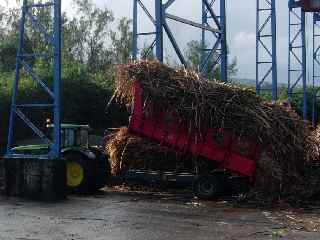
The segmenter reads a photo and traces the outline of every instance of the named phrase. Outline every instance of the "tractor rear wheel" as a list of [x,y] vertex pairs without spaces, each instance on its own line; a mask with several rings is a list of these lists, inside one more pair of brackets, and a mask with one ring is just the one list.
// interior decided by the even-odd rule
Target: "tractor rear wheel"
[[78,152],[67,152],[62,155],[66,161],[66,183],[68,191],[74,193],[89,193],[94,191],[94,175],[93,177],[94,171],[94,166],[93,161],[82,154]]

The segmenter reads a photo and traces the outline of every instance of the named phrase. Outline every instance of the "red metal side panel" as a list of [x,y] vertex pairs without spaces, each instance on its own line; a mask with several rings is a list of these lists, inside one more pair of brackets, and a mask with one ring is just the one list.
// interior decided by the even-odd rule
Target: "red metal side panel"
[[301,4],[302,9],[306,12],[316,12],[320,11],[320,1],[318,0],[302,0],[300,4]]
[[[194,133],[189,133],[187,128],[177,121],[174,121],[174,116],[167,116],[163,113],[154,113],[149,108],[147,113],[144,113],[142,107],[142,89],[137,81],[134,86],[134,96],[135,96],[133,113],[130,119],[129,129],[137,134],[142,135],[169,147],[182,152],[188,152],[194,155],[201,156],[220,163],[222,167],[231,171],[247,176],[252,177],[255,171],[255,161],[253,161],[259,157],[259,147],[255,144],[247,143],[243,144],[239,139],[235,139],[229,134],[226,131],[214,129],[208,129],[204,134]],[[249,150],[246,156],[237,151],[243,147]],[[224,137],[219,141],[214,138],[219,134]]]

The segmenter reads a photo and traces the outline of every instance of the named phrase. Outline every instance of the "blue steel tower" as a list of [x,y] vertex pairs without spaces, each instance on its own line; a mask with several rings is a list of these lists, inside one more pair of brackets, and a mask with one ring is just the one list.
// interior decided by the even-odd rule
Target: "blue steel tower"
[[[228,58],[226,32],[226,1],[222,0],[218,1],[214,0],[209,1],[203,0],[202,3],[202,22],[203,26],[213,26],[219,30],[218,32],[213,32],[207,31],[204,27],[202,30],[202,44],[203,54],[200,69],[201,73],[205,75],[214,71],[220,63],[220,73],[222,81],[228,81],[228,76],[227,72]],[[210,38],[212,43],[208,42],[208,34],[210,34]],[[210,59],[214,59],[212,65],[210,65]]]
[[[11,107],[7,151],[7,158],[24,158],[55,159],[59,158],[60,152],[60,93],[61,71],[61,0],[55,0],[45,3],[36,3],[25,0],[23,2],[19,33],[19,43],[16,60],[15,80],[14,81]],[[39,156],[30,156],[23,154],[15,154],[12,149],[14,146],[14,137],[16,130],[17,121],[18,119],[38,137],[44,143],[48,145],[49,149],[47,153]],[[20,102],[18,98],[20,87],[22,74],[29,78],[40,88],[46,93],[47,97],[43,102],[31,103]],[[42,131],[40,127],[35,124],[30,116],[33,112],[44,109],[48,110],[53,117],[54,134],[51,139]],[[40,34],[48,52],[30,53],[25,50],[26,28],[28,22],[32,30]],[[52,83],[45,82],[36,71],[32,63],[38,59],[45,60],[51,64],[53,74]],[[52,29],[46,29],[45,25],[40,21],[35,13],[45,9],[51,12]],[[44,119],[46,118],[44,114]]]
[[257,8],[256,17],[256,91],[259,96],[266,92],[272,92],[272,100],[277,100],[278,96],[277,64],[277,46],[276,17],[276,11],[275,0],[257,0],[256,4]]
[[306,14],[299,3],[294,0],[289,0],[288,7],[289,5],[289,45],[288,68],[288,94],[289,100],[292,100],[294,96],[302,95],[302,104],[301,108],[302,114],[304,119],[307,119],[307,80],[306,67],[307,63],[306,54]]
[[[155,37],[147,51],[148,52],[152,51],[155,47],[156,58],[163,63],[164,53],[164,36],[168,37],[169,43],[168,45],[172,47],[180,63],[186,67],[188,67],[187,61],[183,53],[182,49],[177,40],[178,36],[175,35],[167,21],[169,19],[173,21],[188,25],[202,30],[201,42],[203,50],[202,59],[199,70],[202,74],[206,75],[210,66],[212,71],[217,69],[218,65],[221,72],[221,79],[225,81],[227,80],[227,51],[226,28],[226,11],[225,0],[193,0],[202,4],[202,15],[198,17],[202,19],[201,23],[200,23],[168,13],[168,11],[172,5],[177,1],[175,0],[154,0],[154,10],[149,10],[142,0],[133,0],[133,51],[132,55],[134,60],[140,57],[138,46],[139,37],[151,35]],[[142,10],[152,23],[154,31],[145,32],[137,30],[140,25],[138,21],[139,16],[139,10]],[[207,41],[207,36],[209,33],[214,40]],[[209,65],[210,59],[213,64]],[[177,4],[181,4],[181,2],[177,2]]]

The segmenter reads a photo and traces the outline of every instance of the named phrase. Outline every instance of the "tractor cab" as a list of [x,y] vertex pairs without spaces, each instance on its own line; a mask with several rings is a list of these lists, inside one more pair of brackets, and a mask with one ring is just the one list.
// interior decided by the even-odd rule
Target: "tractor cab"
[[[87,125],[82,125],[66,124],[62,124],[61,127],[61,149],[68,148],[84,148],[88,149],[89,147],[89,135],[90,127]],[[46,126],[50,129],[53,129],[53,125]]]
[[[90,127],[87,125],[62,124],[61,124],[61,148],[62,152],[68,149],[89,149],[89,135]],[[49,146],[46,144],[36,144],[33,145],[18,146],[12,149],[15,153],[19,154],[36,155],[42,155],[46,154],[49,150]],[[53,135],[53,124],[47,124],[48,135]]]

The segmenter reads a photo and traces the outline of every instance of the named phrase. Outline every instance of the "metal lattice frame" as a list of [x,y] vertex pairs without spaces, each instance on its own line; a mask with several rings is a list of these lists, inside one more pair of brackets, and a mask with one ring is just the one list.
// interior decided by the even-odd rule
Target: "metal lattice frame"
[[[258,95],[261,95],[264,91],[271,92],[273,100],[277,100],[278,96],[277,72],[277,68],[276,35],[276,13],[275,0],[257,0],[256,25],[256,91]],[[264,87],[266,83],[270,83],[269,88]]]
[[[221,80],[225,81],[228,79],[227,72],[228,59],[227,58],[227,51],[226,28],[226,6],[225,0],[219,0],[221,1],[213,0],[210,1],[204,0],[202,2],[202,26],[210,26],[215,28],[219,30],[219,32],[211,32],[204,28],[202,30],[202,47],[203,51],[202,62],[200,68],[201,73],[205,76],[208,71],[208,67],[211,68],[209,72],[213,72],[220,62],[220,70]],[[213,35],[212,47],[207,48],[207,44],[206,40],[207,38],[207,34]],[[213,66],[208,66],[211,57],[213,60]],[[220,5],[218,10],[219,15],[216,15],[216,5]]]
[[[7,157],[12,158],[16,157],[23,158],[27,158],[32,157],[48,159],[55,159],[59,157],[60,153],[60,93],[61,71],[61,0],[53,0],[53,2],[41,3],[29,3],[28,0],[24,0],[23,2],[19,33],[19,44],[17,53],[15,79],[14,82],[11,107],[8,138],[7,153]],[[30,156],[22,154],[14,154],[12,150],[16,122],[17,118],[21,119],[43,142],[49,145],[49,151],[47,154],[39,156]],[[19,82],[22,68],[25,72],[25,73],[44,90],[51,100],[51,102],[26,104],[17,102],[17,99],[19,87]],[[24,47],[25,26],[28,19],[33,29],[41,34],[46,44],[52,48],[53,52],[53,56],[51,56],[47,53],[36,53],[32,54],[25,52]],[[37,109],[50,109],[54,117],[53,122],[54,130],[53,139],[49,139],[26,115],[25,112],[31,112]],[[27,60],[31,58],[33,59],[44,58],[48,59],[52,57],[54,77],[53,78],[52,89],[42,80],[34,70],[32,65]],[[49,33],[33,13],[32,9],[48,8],[53,9],[53,34]]]
[[313,106],[312,121],[315,126],[317,125],[318,121],[318,110],[317,112],[319,96],[320,84],[320,13],[314,13],[313,16]]
[[[138,40],[139,37],[142,36],[154,35],[155,37],[151,44],[148,48],[146,55],[147,55],[154,49],[156,42],[156,30],[155,30],[151,32],[138,32],[138,24],[139,26],[138,20],[139,10],[141,10],[145,13],[148,18],[152,23],[155,29],[156,25],[156,21],[154,17],[147,7],[146,7],[142,1],[143,0],[133,0],[133,50],[132,55],[133,59],[137,59],[139,57]],[[146,57],[147,56],[142,56],[142,58]]]
[[[306,64],[306,41],[305,18],[305,12],[299,7],[298,3],[293,0],[289,0],[289,48],[288,71],[288,94],[289,100],[292,100],[293,96],[298,94],[303,95],[303,102],[301,107],[302,109],[303,118],[307,120],[307,87]],[[301,83],[302,85],[302,94],[301,91]]]
[[[214,5],[218,0],[209,1],[207,0],[200,0],[203,6],[202,17],[202,23],[198,23],[184,18],[167,13],[167,11],[176,0],[166,0],[166,3],[162,0],[154,0],[155,6],[155,12],[153,16],[141,0],[133,0],[134,4],[133,11],[133,59],[137,59],[139,56],[138,41],[139,36],[144,35],[155,35],[155,38],[148,50],[151,51],[155,48],[156,56],[159,61],[163,62],[164,50],[163,44],[164,34],[166,34],[181,64],[188,68],[187,62],[180,47],[176,41],[176,37],[167,22],[168,19],[202,29],[202,43],[205,43],[206,35],[210,31],[215,38],[213,46],[208,49],[204,49],[201,66],[198,67],[202,73],[205,73],[210,58],[218,55],[219,56],[215,61],[214,70],[218,64],[220,64],[221,74],[221,80],[227,80],[227,54],[226,31],[225,0],[219,0],[220,4],[220,16],[216,15],[214,9]],[[151,32],[138,32],[138,14],[139,6],[148,17],[153,24],[155,30]],[[209,24],[209,19],[213,19],[213,24]]]

